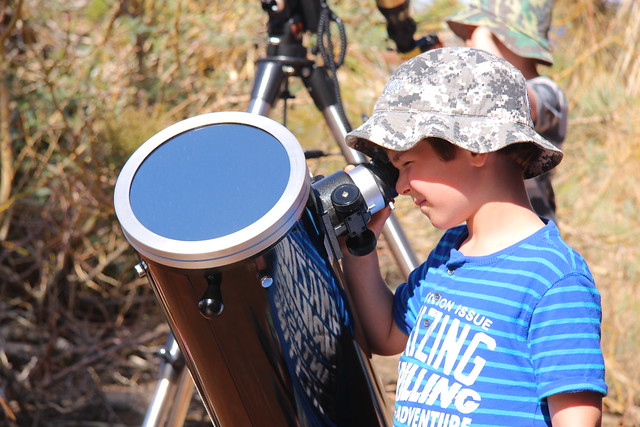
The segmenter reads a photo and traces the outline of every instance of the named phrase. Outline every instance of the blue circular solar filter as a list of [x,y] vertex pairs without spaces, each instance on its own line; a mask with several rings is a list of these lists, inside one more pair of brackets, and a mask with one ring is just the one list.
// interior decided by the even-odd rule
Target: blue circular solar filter
[[219,123],[200,127],[178,134],[157,147],[140,165],[133,178],[130,189],[130,204],[135,217],[149,230],[162,237],[185,241],[195,241],[219,238],[244,229],[264,216],[280,199],[290,179],[291,167],[287,152],[278,139],[261,129],[237,123]]

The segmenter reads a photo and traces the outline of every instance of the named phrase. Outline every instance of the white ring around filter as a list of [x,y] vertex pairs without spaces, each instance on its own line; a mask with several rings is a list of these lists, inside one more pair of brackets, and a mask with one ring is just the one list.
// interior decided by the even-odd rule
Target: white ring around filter
[[[115,211],[126,238],[133,247],[142,256],[167,266],[190,269],[212,268],[244,260],[264,250],[282,238],[299,218],[306,204],[310,189],[310,178],[303,151],[296,138],[287,128],[267,117],[243,112],[216,112],[196,116],[179,122],[161,131],[149,139],[134,152],[123,168],[116,183],[114,194]],[[288,155],[290,166],[289,180],[280,198],[267,213],[251,224],[242,229],[224,236],[205,240],[178,240],[162,236],[149,229],[138,220],[131,206],[130,191],[134,176],[142,164],[154,150],[172,138],[185,132],[205,126],[225,123],[246,125],[257,128],[271,135],[281,143]]]

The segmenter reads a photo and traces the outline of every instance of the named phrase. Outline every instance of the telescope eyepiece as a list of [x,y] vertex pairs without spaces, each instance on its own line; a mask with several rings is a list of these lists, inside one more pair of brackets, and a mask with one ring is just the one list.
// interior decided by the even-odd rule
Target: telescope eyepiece
[[367,224],[373,214],[387,206],[397,194],[395,190],[395,184],[398,175],[397,170],[388,162],[372,162],[358,165],[348,172],[339,171],[325,178],[319,179],[312,184],[316,198],[316,203],[323,218],[323,223],[333,245],[335,254],[341,254],[336,237],[346,235],[346,244],[350,253],[357,256],[367,255],[375,249],[377,241],[375,233],[368,229]]

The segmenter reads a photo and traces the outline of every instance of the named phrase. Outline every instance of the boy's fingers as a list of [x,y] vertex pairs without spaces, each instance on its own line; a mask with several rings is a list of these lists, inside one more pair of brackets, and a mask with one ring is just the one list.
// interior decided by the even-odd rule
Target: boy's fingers
[[374,214],[371,218],[368,224],[368,228],[374,232],[376,236],[379,236],[386,221],[390,216],[392,211],[390,207],[387,206]]

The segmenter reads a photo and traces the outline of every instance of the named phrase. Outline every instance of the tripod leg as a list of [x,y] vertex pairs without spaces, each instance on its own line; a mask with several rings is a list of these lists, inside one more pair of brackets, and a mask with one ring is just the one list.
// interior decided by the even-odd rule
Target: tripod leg
[[331,133],[340,148],[343,155],[347,161],[352,164],[364,163],[366,160],[365,156],[361,153],[348,147],[344,139],[345,135],[352,129],[346,118],[338,101],[334,82],[331,80],[324,67],[318,67],[314,65],[308,68],[303,71],[303,81],[316,106],[323,115]]
[[147,427],[170,426],[183,426],[194,389],[194,384],[187,368],[184,363],[184,359],[173,334],[170,334],[161,352],[162,360],[160,368],[160,375],[154,393],[143,422],[142,426]]
[[[354,164],[362,163],[366,160],[363,154],[346,146],[345,137],[351,128],[339,104],[333,81],[329,77],[325,68],[313,66],[311,70],[303,79],[307,88],[317,107],[321,111],[334,138],[340,147],[347,162]],[[383,234],[394,256],[395,260],[403,275],[408,278],[409,273],[418,266],[418,262],[396,216],[392,215],[387,221],[383,230]]]
[[[142,426],[147,427],[174,426],[179,427],[184,424],[194,388],[194,383],[186,366],[183,355],[173,334],[169,333],[166,341],[159,353],[162,359],[160,364],[159,375],[154,392],[146,413]],[[147,277],[152,283],[153,279],[149,273],[147,263],[142,261],[134,267],[139,277]]]
[[395,259],[405,278],[409,276],[410,272],[414,270],[419,264],[414,253],[411,248],[396,216],[392,215],[386,222],[383,230],[383,234],[393,254]]
[[287,76],[283,69],[283,64],[277,61],[273,61],[266,58],[258,61],[258,66],[252,90],[250,103],[247,112],[268,117],[269,112],[277,100],[282,90],[282,86]]

